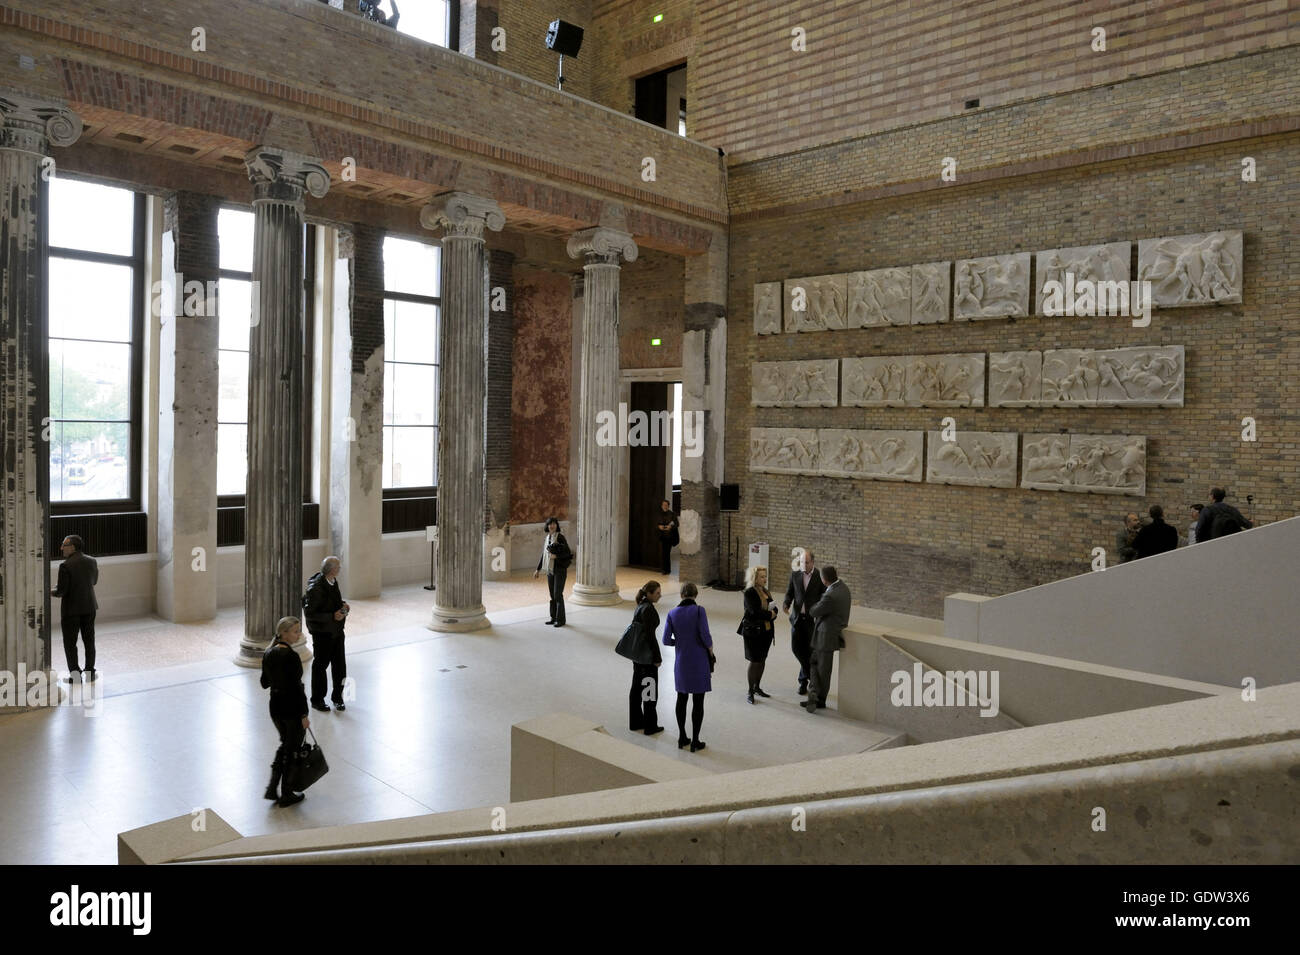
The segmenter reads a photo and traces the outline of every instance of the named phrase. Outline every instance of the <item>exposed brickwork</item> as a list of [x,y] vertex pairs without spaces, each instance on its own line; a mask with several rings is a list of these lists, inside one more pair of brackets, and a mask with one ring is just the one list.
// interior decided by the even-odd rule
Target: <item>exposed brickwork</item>
[[217,229],[217,217],[222,202],[218,197],[182,191],[164,196],[164,230],[174,232],[176,272],[185,275],[186,282],[196,280],[205,283],[219,278],[219,245]]
[[[1092,547],[1113,548],[1113,534],[1124,512],[1159,503],[1185,536],[1189,504],[1205,500],[1210,484],[1223,481],[1237,504],[1255,494],[1254,518],[1269,521],[1293,514],[1300,461],[1294,438],[1299,414],[1300,339],[1286,333],[1289,306],[1300,291],[1300,259],[1290,239],[1300,205],[1300,185],[1284,173],[1300,157],[1300,133],[1123,160],[835,209],[745,222],[732,230],[727,445],[727,479],[742,483],[741,539],[769,541],[775,563],[799,543],[814,545],[822,562],[836,563],[863,603],[939,616],[945,594],[960,590],[996,594],[1087,571]],[[1207,231],[1238,227],[1245,232],[1245,287],[1241,306],[1155,311],[1150,328],[1136,329],[1125,319],[1042,318],[756,338],[752,331],[752,285],[779,278],[1054,247]],[[1186,346],[1186,406],[1181,409],[754,409],[749,405],[751,361],[855,355],[1138,345],[1146,342]],[[931,429],[950,413],[960,429],[1140,434],[1148,437],[1147,498],[755,475],[748,471],[748,432],[751,425]],[[1241,442],[1241,418],[1248,414],[1258,419],[1259,442]],[[1258,160],[1259,182],[1242,183],[1240,158],[1247,155]],[[749,529],[754,515],[770,519],[767,530]]]
[[[720,0],[698,7],[695,26],[697,52],[691,63],[699,93],[692,98],[693,136],[722,146],[737,160],[776,155],[899,126],[964,114],[966,101],[978,98],[982,109],[1076,89],[1099,86],[1296,42],[1300,8],[1267,0],[1189,0],[1152,4],[1100,4],[1055,0],[997,0],[975,4],[953,4],[943,0],[870,4],[815,0],[792,6],[779,0]],[[1179,96],[1173,111],[1215,109],[1221,90],[1207,101]],[[1028,142],[1053,135],[1054,122],[1041,127],[1021,126],[1017,139]],[[1155,104],[1120,122],[1157,121],[1166,109]],[[1095,25],[1107,28],[1107,51],[1094,53],[1090,46]],[[807,32],[807,52],[793,52],[791,30],[799,26]]]
[[[592,0],[560,0],[545,4],[506,0],[498,6],[498,25],[505,30],[506,50],[496,54],[495,63],[501,67],[552,87],[556,86],[558,55],[545,47],[545,39],[550,22],[557,18],[584,28],[583,44],[577,57],[566,57],[564,64],[564,92],[592,100],[592,82],[597,44],[592,32]],[[484,46],[490,46],[490,32]]]
[[366,363],[375,352],[384,347],[384,275],[383,254],[384,230],[363,224],[354,224],[351,228],[350,256],[348,262],[349,274],[351,334],[352,338],[352,370],[354,375],[364,374]]
[[[695,50],[695,0],[667,0],[650,5],[634,0],[597,0],[593,5],[593,25],[597,62],[593,93],[597,101],[620,112],[633,114],[635,105],[635,78],[689,61]],[[692,124],[693,76],[688,64],[687,83],[687,127],[689,135],[694,135]],[[652,18],[661,13],[664,18],[656,24]]]
[[572,294],[570,277],[559,272],[516,271],[514,285],[514,320],[513,379],[511,523],[540,522],[551,516],[567,519],[571,403],[578,397],[569,390],[572,379]]
[[[510,520],[512,445],[513,356],[515,292],[513,274],[514,255],[493,248],[489,253],[489,305],[487,339],[486,422],[485,464],[487,488],[486,501],[488,526]],[[498,311],[490,307],[496,304],[498,288],[503,292],[504,310]]]
[[[623,265],[620,277],[620,365],[623,369],[642,368],[679,367],[682,363],[684,271],[683,259],[649,251],[641,253],[636,262]],[[651,346],[652,338],[660,338],[661,346]]]

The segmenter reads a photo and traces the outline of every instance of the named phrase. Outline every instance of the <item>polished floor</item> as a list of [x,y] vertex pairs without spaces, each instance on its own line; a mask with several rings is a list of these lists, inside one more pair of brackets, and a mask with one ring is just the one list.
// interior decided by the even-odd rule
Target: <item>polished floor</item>
[[[788,627],[781,625],[763,683],[773,697],[752,706],[745,702],[745,661],[737,630],[741,594],[704,591],[701,601],[709,613],[720,659],[702,733],[710,748],[694,756],[675,747],[671,648],[663,649],[661,721],[670,729],[655,739],[626,730],[630,665],[612,651],[633,610],[630,601],[614,608],[570,608],[568,628],[545,627],[545,603],[497,607],[487,600],[493,628],[471,634],[441,634],[425,629],[430,595],[415,585],[387,592],[381,600],[355,602],[349,625],[348,670],[357,695],[344,714],[311,712],[312,724],[332,769],[300,805],[280,810],[261,798],[276,742],[257,672],[234,667],[231,652],[174,666],[114,676],[108,629],[103,637],[104,696],[91,717],[84,708],[62,707],[0,717],[0,863],[115,863],[116,833],[207,807],[246,835],[502,804],[508,800],[510,725],[558,710],[599,721],[615,736],[719,772],[860,752],[882,742],[888,731],[839,717],[832,708],[811,716],[797,705],[795,660],[789,651]],[[216,621],[225,652],[236,647],[243,619],[234,616]],[[618,575],[622,595],[630,599],[647,572],[623,568]],[[158,639],[185,642],[186,630],[147,620]],[[661,614],[676,604],[676,579],[666,580]],[[528,575],[529,594],[545,596]]]

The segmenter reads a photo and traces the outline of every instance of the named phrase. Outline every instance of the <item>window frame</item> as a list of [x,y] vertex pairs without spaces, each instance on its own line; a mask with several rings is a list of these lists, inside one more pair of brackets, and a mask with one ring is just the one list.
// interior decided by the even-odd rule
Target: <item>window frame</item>
[[[127,255],[94,252],[49,245],[49,185],[42,189],[41,244],[41,308],[44,314],[43,366],[48,380],[50,355],[49,277],[51,258],[57,258],[128,267],[132,269],[129,411],[128,415],[129,437],[128,444],[129,496],[125,498],[54,501],[52,490],[52,466],[47,468],[45,479],[49,502],[49,517],[143,512],[143,426],[145,326],[146,236],[146,194],[130,188],[88,179],[68,177],[72,181],[121,189],[133,195],[132,252]],[[51,428],[56,423],[47,404],[48,423]],[[47,457],[54,444],[46,441]],[[59,340],[86,341],[82,339],[66,339],[59,335]]]
[[[437,329],[436,334],[438,357],[441,358],[442,341],[441,337],[442,297],[384,290],[381,297],[384,304],[391,301],[433,306],[436,310]],[[381,488],[381,497],[383,501],[423,498],[437,498],[438,484],[427,486],[395,488],[385,486]],[[439,274],[442,269],[442,248],[440,244],[391,233],[384,238],[393,238],[406,241],[415,241],[436,250]],[[437,418],[437,423],[431,426],[421,425],[381,425],[382,430],[403,427],[432,427],[435,432],[434,452],[436,474],[437,456],[442,424],[441,418]],[[426,363],[404,362],[388,358],[393,342],[385,341],[385,364],[409,364],[426,366]],[[432,363],[437,380],[441,381],[441,360]],[[440,410],[437,406],[438,397],[435,393],[435,418]],[[381,460],[381,472],[385,471],[386,462]],[[438,287],[441,292],[442,285],[440,273]]]

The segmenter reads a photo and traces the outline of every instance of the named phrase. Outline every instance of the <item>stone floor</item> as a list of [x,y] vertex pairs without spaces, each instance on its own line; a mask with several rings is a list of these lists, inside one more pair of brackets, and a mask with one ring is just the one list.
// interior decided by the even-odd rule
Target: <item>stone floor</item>
[[[624,568],[617,577],[625,604],[610,608],[582,608],[570,603],[568,628],[546,627],[542,585],[527,576],[484,588],[492,629],[471,634],[442,634],[425,629],[431,596],[417,585],[389,590],[380,600],[353,601],[348,640],[349,675],[355,679],[356,698],[344,714],[311,712],[313,728],[329,760],[331,771],[295,808],[279,809],[261,798],[276,740],[256,671],[240,669],[231,662],[243,622],[238,612],[197,629],[148,620],[103,627],[103,697],[94,709],[62,707],[0,717],[0,863],[115,863],[116,833],[207,806],[245,835],[503,804],[508,798],[510,725],[543,714],[562,710],[601,722],[613,736],[719,772],[861,752],[885,740],[891,731],[838,717],[833,708],[811,715],[799,708],[787,627],[781,624],[763,684],[774,696],[753,706],[745,702],[745,660],[737,630],[741,594],[705,590],[700,600],[710,614],[719,661],[702,733],[710,748],[694,756],[675,747],[671,648],[665,648],[661,679],[661,722],[670,728],[656,739],[626,730],[630,665],[612,651],[632,612],[631,596],[650,573]],[[154,662],[181,660],[175,665],[121,672],[145,648]],[[659,606],[661,615],[676,604],[677,581],[669,577]]]

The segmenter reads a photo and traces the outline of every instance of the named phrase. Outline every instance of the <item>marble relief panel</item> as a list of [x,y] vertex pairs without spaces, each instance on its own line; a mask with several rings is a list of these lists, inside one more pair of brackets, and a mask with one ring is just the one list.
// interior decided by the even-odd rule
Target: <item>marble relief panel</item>
[[966,432],[958,430],[953,441],[945,441],[939,431],[927,432],[927,455],[926,482],[931,483],[1015,488],[1017,481],[1017,433]]
[[951,286],[950,271],[951,262],[939,262],[913,265],[911,269],[911,324],[929,324],[949,321],[949,306]]
[[1019,352],[989,353],[988,365],[989,407],[1026,407],[1040,405],[1042,396],[1042,365],[1043,357],[1041,351],[1017,351]]
[[782,317],[782,307],[781,282],[758,283],[754,285],[754,330],[756,335],[780,334],[783,330]]
[[1044,285],[1049,281],[1056,281],[1065,286],[1067,273],[1073,275],[1074,283],[1086,280],[1092,282],[1122,282],[1127,285],[1130,275],[1131,242],[1119,242],[1089,246],[1044,250],[1036,254],[1036,313],[1043,315]]
[[1146,452],[1144,436],[1114,435],[1097,435],[1025,434],[1024,439],[1021,488],[1144,496],[1146,488]]
[[957,261],[954,283],[953,316],[956,321],[978,320],[1002,317],[1020,317],[1028,314],[1030,253],[1018,253]]
[[1042,372],[1042,404],[1063,407],[1125,406],[1136,407],[1182,407],[1184,390],[1184,346],[1143,346],[1101,350],[1071,349],[1048,350],[1043,353]]
[[784,327],[786,332],[809,332],[842,329],[846,328],[846,306],[847,274],[833,274],[785,280],[784,285]]
[[966,353],[911,356],[907,358],[906,379],[907,407],[984,407],[985,357],[984,353]]
[[818,474],[819,456],[818,433],[815,429],[764,428],[750,428],[750,470],[760,472],[814,475]]
[[820,475],[830,477],[916,482],[922,481],[922,431],[822,429],[818,433],[821,452]]
[[901,267],[849,273],[847,277],[848,310],[847,327],[851,329],[889,325],[906,325],[911,323],[911,268]]
[[1241,302],[1243,267],[1242,233],[1237,231],[1218,232],[1139,240],[1138,280],[1151,282],[1153,305],[1164,308]]
[[755,362],[752,366],[751,401],[754,406],[788,407],[836,407],[838,402],[838,375],[839,361],[835,359],[774,362]]
[[842,405],[855,407],[903,407],[907,405],[906,390],[906,368],[911,356],[874,356],[841,359],[841,373],[843,385]]

